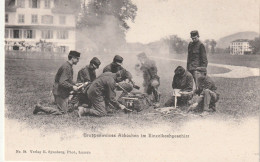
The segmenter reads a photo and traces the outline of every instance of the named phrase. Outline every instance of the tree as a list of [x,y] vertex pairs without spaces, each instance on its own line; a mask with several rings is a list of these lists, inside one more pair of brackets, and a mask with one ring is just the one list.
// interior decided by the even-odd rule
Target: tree
[[205,43],[206,52],[208,53],[210,50],[209,45],[210,47],[210,41],[211,40],[207,39],[203,42]]
[[252,53],[255,54],[260,54],[260,37],[257,37],[253,40],[249,41],[250,47],[251,45]]
[[217,44],[217,43],[213,38],[210,42],[211,48],[211,53],[214,54],[215,52],[215,48]]
[[82,14],[82,16],[77,25],[77,26],[86,36],[89,39],[93,42],[98,46],[100,50],[109,49],[114,49],[123,43],[125,43],[125,34],[130,28],[126,21],[131,20],[133,23],[136,16],[137,6],[130,1],[132,0],[90,0],[88,3],[86,8]]
[[163,39],[166,44],[168,44],[169,48],[169,51],[170,53],[174,53],[181,54],[186,52],[188,47],[188,42],[182,39],[176,35],[172,35]]

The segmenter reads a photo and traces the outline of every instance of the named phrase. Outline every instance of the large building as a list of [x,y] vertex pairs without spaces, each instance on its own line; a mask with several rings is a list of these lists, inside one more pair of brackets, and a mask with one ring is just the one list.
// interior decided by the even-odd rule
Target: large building
[[250,47],[249,40],[245,39],[237,39],[239,40],[232,41],[230,45],[230,54],[233,55],[239,55],[250,54],[252,51]]
[[68,4],[58,3],[62,1],[50,0],[6,0],[5,9],[5,46],[6,50],[25,50],[36,51],[65,52],[75,49],[76,25],[76,17],[75,10],[70,9]]

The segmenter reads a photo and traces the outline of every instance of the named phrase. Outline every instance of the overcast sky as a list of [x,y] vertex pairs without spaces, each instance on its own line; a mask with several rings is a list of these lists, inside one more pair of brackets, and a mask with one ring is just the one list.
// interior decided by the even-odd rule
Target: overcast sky
[[176,34],[184,39],[189,39],[189,32],[194,29],[198,29],[202,40],[209,39],[213,39],[217,40],[222,37],[238,32],[245,31],[254,31],[259,32],[259,9],[260,5],[259,0],[131,0],[138,6],[137,16],[134,23],[129,23],[131,28],[128,32],[126,38],[128,42],[137,42],[146,43],[158,40],[161,38],[170,34]]

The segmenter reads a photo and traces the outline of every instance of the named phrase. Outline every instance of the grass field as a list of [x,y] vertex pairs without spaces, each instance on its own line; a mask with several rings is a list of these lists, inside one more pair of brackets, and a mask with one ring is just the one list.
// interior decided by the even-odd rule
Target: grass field
[[[78,118],[76,112],[66,115],[61,116],[43,115],[33,115],[32,112],[37,101],[41,101],[44,105],[51,106],[51,99],[50,92],[56,72],[60,65],[66,61],[66,58],[54,59],[14,59],[6,58],[5,63],[5,111],[6,118],[11,119],[15,119],[28,124],[28,127],[40,129],[48,132],[57,130],[67,132],[68,128],[81,129],[92,131],[101,131],[109,125],[122,125],[129,128],[139,128],[148,127],[152,124],[166,124],[170,125],[174,128],[179,126],[192,117],[173,116],[147,115],[148,112],[154,112],[152,108],[139,113],[126,114],[119,112],[111,116],[100,118],[90,117]],[[260,87],[260,77],[250,77],[239,79],[214,78],[221,97],[217,105],[218,112],[212,117],[221,119],[234,118],[239,119],[245,117],[259,115]],[[178,62],[170,61],[156,60],[159,70],[159,74],[161,78],[161,83],[160,90],[162,94],[161,103],[164,103],[171,94],[171,83],[175,67],[179,65],[186,65]],[[210,57],[210,61],[216,63],[255,67],[259,67],[259,56],[233,57],[229,56],[223,60],[219,55]],[[102,62],[101,67],[97,72],[99,75],[104,66],[112,60],[112,56],[99,56]],[[89,62],[89,59],[83,59],[74,67],[74,81],[78,70]],[[224,68],[209,67],[209,73],[221,73],[229,71]],[[125,60],[125,66],[132,70],[134,66],[133,59]],[[141,85],[143,79],[139,79],[134,74],[137,83]]]

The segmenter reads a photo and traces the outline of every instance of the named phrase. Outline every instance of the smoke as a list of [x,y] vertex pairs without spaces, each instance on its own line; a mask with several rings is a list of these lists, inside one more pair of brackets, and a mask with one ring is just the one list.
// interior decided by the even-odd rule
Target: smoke
[[110,15],[107,15],[102,18],[102,23],[97,25],[98,26],[89,26],[80,30],[80,28],[77,32],[77,38],[76,47],[79,51],[83,52],[92,53],[96,53],[100,54],[105,53],[109,53],[113,51],[117,50],[121,48],[121,46],[125,44],[125,33],[121,30],[119,24],[121,23],[114,16]]

